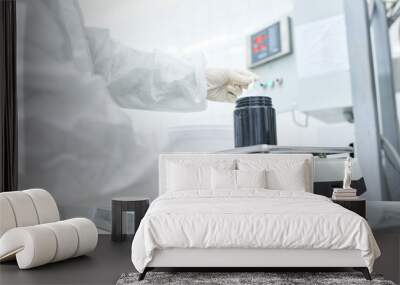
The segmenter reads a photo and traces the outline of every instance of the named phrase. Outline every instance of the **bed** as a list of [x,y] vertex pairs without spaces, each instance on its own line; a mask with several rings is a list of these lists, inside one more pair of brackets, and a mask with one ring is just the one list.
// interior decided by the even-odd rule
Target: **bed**
[[367,221],[360,216],[332,202],[329,198],[312,193],[313,181],[313,159],[312,155],[246,154],[189,154],[162,154],[159,159],[159,188],[160,196],[154,200],[139,227],[132,243],[132,261],[136,269],[141,273],[138,279],[143,279],[147,271],[154,268],[189,267],[233,267],[238,269],[260,267],[350,267],[361,270],[366,278],[370,279],[374,261],[379,256],[380,252]]

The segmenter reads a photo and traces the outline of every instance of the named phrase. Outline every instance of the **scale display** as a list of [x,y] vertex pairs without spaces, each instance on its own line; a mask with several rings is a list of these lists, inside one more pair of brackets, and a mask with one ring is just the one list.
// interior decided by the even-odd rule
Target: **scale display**
[[280,22],[273,25],[251,36],[251,58],[253,64],[257,63],[271,56],[278,54],[281,50],[280,26]]
[[290,39],[289,18],[285,16],[285,18],[265,28],[250,35],[248,40],[249,58],[249,66],[253,67],[289,53],[290,51]]

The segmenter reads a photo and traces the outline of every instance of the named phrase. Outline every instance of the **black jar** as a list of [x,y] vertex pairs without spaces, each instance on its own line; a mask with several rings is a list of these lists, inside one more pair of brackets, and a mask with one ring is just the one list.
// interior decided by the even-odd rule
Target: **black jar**
[[249,96],[240,98],[236,102],[236,107],[234,111],[234,121],[235,143],[235,147],[241,147],[262,144],[275,145],[277,144],[276,123],[276,117],[274,108],[272,106],[271,98],[266,96]]

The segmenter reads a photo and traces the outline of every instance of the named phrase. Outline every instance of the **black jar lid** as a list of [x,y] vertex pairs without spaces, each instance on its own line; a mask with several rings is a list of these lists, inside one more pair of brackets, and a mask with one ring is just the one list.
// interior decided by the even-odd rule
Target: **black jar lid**
[[236,108],[247,107],[272,107],[272,101],[270,97],[266,96],[247,96],[245,97],[239,98],[236,102]]

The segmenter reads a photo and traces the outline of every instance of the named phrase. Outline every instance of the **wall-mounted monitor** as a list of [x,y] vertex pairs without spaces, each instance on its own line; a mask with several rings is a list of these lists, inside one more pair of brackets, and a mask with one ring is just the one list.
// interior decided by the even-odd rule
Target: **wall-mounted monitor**
[[247,41],[247,61],[250,68],[260,65],[288,54],[291,52],[291,39],[290,18],[286,16],[278,21],[248,36]]

